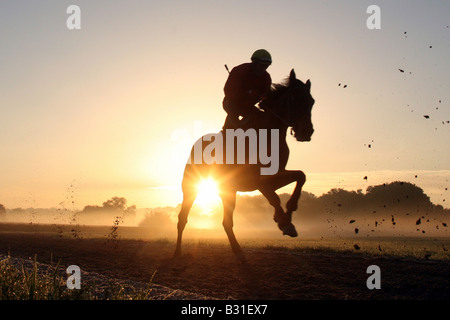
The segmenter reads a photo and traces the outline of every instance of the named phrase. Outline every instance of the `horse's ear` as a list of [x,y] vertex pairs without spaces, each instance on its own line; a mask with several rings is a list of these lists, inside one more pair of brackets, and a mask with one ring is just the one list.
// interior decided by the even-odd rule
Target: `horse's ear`
[[296,80],[296,75],[294,69],[292,69],[289,76],[289,80],[291,84],[295,82],[294,81]]
[[310,91],[311,87],[311,83],[309,79],[308,79],[305,85],[306,85],[307,90]]

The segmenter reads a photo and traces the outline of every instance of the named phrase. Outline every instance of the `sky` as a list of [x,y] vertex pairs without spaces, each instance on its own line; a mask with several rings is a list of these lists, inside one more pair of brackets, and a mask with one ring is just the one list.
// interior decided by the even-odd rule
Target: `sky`
[[[314,134],[311,142],[297,142],[289,136],[290,157],[287,169],[303,170],[308,179],[303,189],[319,196],[333,188],[365,191],[368,186],[399,180],[411,182],[423,188],[434,203],[449,207],[450,153],[450,62],[450,1],[383,0],[301,1],[170,1],[118,0],[114,1],[2,0],[0,4],[0,203],[7,207],[45,207],[98,205],[114,196],[120,196],[139,207],[172,206],[182,202],[181,179],[190,148],[195,140],[203,134],[220,130],[226,115],[222,107],[223,87],[228,75],[223,64],[233,67],[249,60],[254,50],[264,48],[272,54],[273,63],[268,70],[274,83],[283,81],[293,67],[298,78],[312,83],[311,93],[316,101],[313,111]],[[73,15],[66,10],[71,4],[80,7],[80,29],[69,30],[66,23]],[[371,4],[380,7],[379,29],[369,29],[367,23],[374,13],[366,11]],[[293,190],[291,185],[281,191]]]

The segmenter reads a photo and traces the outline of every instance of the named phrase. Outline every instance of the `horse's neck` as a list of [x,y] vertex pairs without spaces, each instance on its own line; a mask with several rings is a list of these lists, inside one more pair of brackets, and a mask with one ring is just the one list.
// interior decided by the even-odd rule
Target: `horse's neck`
[[279,133],[280,139],[285,139],[287,132],[288,127],[284,122],[281,117],[272,112],[272,114],[261,117],[261,119],[257,125],[256,124],[257,129],[267,129],[269,130],[274,129],[278,129]]

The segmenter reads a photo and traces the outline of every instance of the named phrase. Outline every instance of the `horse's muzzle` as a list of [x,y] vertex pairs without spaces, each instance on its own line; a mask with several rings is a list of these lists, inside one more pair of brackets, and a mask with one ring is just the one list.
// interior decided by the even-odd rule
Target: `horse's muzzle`
[[311,141],[311,138],[314,132],[314,130],[311,126],[311,128],[303,130],[302,130],[299,132],[295,132],[294,138],[295,137],[297,141],[302,142],[307,142]]

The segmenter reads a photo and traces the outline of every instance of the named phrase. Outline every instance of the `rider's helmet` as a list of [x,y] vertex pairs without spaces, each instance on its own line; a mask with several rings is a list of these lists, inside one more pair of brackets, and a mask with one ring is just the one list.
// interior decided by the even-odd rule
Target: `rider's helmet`
[[251,58],[252,62],[256,62],[269,65],[272,63],[272,59],[270,54],[267,50],[263,49],[259,49],[254,52]]

